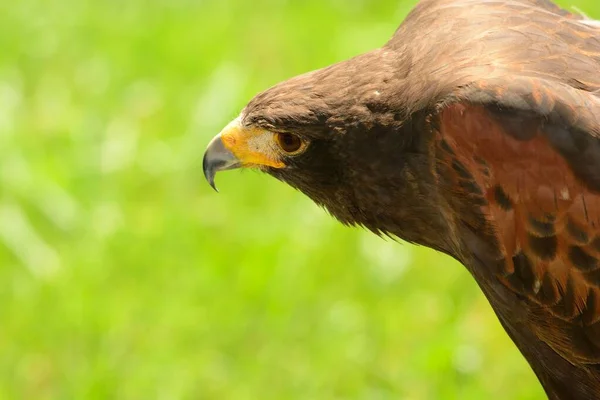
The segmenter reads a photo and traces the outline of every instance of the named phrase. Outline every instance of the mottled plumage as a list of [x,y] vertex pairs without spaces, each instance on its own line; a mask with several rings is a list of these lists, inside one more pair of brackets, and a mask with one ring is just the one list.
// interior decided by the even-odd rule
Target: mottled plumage
[[391,235],[447,253],[464,264],[475,278],[509,335],[529,362],[551,399],[600,399],[600,24],[562,10],[548,0],[424,0],[410,13],[389,42],[382,47],[349,60],[283,82],[254,97],[236,120],[212,142],[205,156],[205,172],[211,181],[216,170],[244,166],[257,167],[305,193],[343,223],[363,226],[379,234]]

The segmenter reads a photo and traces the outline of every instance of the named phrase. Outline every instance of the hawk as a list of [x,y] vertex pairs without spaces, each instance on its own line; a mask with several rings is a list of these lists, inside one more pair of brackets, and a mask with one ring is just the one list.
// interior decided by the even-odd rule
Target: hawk
[[377,234],[393,236],[446,253],[461,262],[470,271],[504,328],[533,369],[550,399],[598,399],[600,390],[600,23],[566,11],[547,0],[423,0],[412,10],[390,40],[381,47],[348,60],[289,79],[257,95],[209,144],[203,159],[204,174],[213,187],[215,172],[239,167],[257,168],[301,191],[344,224],[362,226]]

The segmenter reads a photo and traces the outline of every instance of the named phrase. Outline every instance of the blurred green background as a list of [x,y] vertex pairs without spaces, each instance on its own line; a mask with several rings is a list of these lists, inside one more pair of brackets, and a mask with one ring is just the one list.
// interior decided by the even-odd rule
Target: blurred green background
[[[332,63],[383,44],[416,1],[320,0],[257,0],[51,1],[19,0],[0,4],[0,399],[472,399],[491,398],[532,399],[544,397],[534,376],[504,333],[466,270],[448,258],[423,248],[386,241],[360,230],[342,227],[300,194],[273,179],[251,171],[219,174],[219,196],[202,179],[201,156],[208,141],[259,91],[296,74]],[[593,0],[570,2],[592,16],[600,17],[600,8]]]

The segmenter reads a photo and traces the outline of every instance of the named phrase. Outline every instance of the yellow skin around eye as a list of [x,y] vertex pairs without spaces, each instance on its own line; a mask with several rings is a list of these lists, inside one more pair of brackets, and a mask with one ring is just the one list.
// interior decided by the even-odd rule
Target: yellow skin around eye
[[221,133],[221,139],[225,147],[234,154],[245,167],[260,166],[266,166],[276,168],[282,168],[286,166],[280,159],[280,153],[277,149],[278,144],[274,133],[256,128],[245,128],[240,126],[238,118],[226,126]]

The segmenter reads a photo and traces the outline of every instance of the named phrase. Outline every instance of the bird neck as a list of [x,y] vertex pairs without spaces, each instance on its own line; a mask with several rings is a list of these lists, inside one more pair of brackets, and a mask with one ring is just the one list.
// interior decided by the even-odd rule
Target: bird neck
[[353,172],[347,176],[349,187],[354,189],[346,194],[351,197],[350,217],[344,216],[376,233],[394,236],[409,242],[427,246],[451,255],[455,257],[459,254],[461,246],[456,240],[454,214],[449,204],[440,191],[435,173],[435,155],[430,145],[433,135],[426,120],[428,112],[424,111],[415,114],[392,129],[388,126],[384,129],[359,137],[365,137],[368,142],[354,141],[355,151],[348,151],[348,154],[357,154],[357,158],[348,164],[357,166]]

